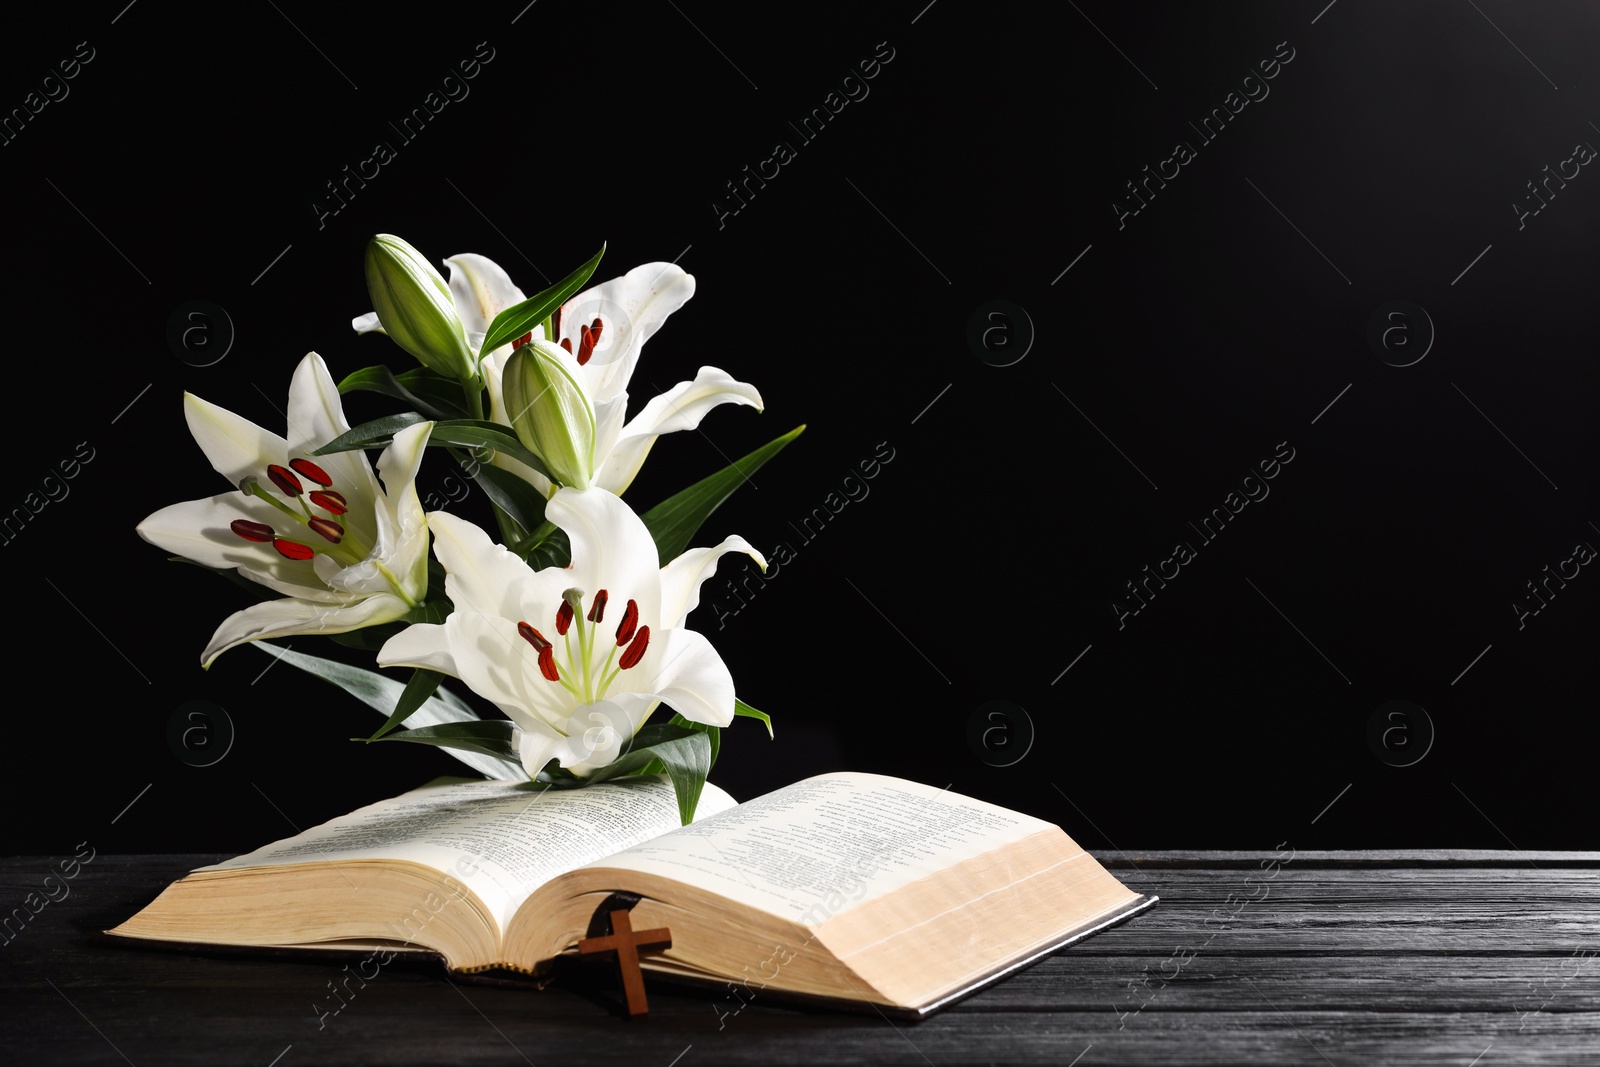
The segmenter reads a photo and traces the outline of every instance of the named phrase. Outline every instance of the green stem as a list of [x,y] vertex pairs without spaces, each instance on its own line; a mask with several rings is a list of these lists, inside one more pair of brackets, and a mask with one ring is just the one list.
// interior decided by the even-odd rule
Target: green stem
[[482,401],[482,385],[475,379],[463,379],[461,383],[470,416],[476,420],[483,420],[484,416]]

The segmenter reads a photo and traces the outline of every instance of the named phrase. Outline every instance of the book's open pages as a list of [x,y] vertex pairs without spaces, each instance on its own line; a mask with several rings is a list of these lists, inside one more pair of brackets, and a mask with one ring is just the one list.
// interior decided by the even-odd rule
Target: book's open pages
[[[573,790],[499,781],[442,779],[393,799],[381,801],[233,859],[195,871],[169,887],[148,907],[110,932],[124,936],[221,944],[283,947],[375,939],[442,954],[452,969],[480,969],[502,961],[501,936],[513,914],[531,893],[554,876],[680,826],[674,788],[663,775]],[[735,806],[727,792],[707,782],[696,810],[698,819]]]
[[842,772],[813,777],[559,876],[528,900],[507,929],[506,951],[512,959],[543,959],[561,952],[581,936],[596,907],[613,890],[640,894],[634,927],[668,926],[674,931],[673,946],[649,966],[688,977],[731,979],[730,986],[766,988],[825,997],[851,996],[891,1006],[931,1007],[1155,902],[1124,886],[1056,826],[1030,816],[933,787],[880,775]]
[[134,938],[277,948],[385,944],[436,952],[454,970],[540,971],[587,935],[598,911],[629,893],[635,929],[667,926],[673,944],[643,961],[652,971],[744,989],[865,1002],[917,1016],[1155,902],[1123,885],[1052,823],[958,794],[882,775],[841,772],[810,778],[741,805],[707,783],[693,824],[681,827],[673,787],[664,777],[617,780],[573,791],[502,782],[441,781],[373,805],[235,859],[191,872],[111,933]]

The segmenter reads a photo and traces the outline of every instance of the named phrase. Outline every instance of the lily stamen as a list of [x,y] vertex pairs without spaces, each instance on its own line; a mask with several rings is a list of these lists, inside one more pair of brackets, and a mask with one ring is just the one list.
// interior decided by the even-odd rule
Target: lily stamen
[[636,600],[630,599],[627,604],[622,621],[619,625],[616,634],[616,642],[618,646],[626,645],[633,637],[638,623],[639,613]]
[[295,475],[286,467],[276,464],[270,464],[267,469],[269,478],[286,496],[297,497],[303,493],[303,485]]
[[619,670],[625,670],[637,665],[643,657],[649,645],[650,630],[648,626],[642,626],[638,630],[633,640],[629,645],[618,662]]
[[[584,366],[595,353],[595,346],[600,343],[600,320],[596,319],[588,326],[578,326],[578,366]],[[568,352],[571,352],[571,347],[567,347]]]
[[326,488],[331,487],[333,482],[330,476],[319,466],[308,459],[302,458],[295,458],[290,461],[289,466],[305,477]]
[[547,639],[540,632],[525,621],[519,621],[518,626],[518,632],[536,651],[541,653],[546,649],[552,647],[552,643]]
[[561,678],[554,661],[553,647],[548,645],[538,652],[537,660],[543,677],[550,681],[560,681]]
[[330,489],[312,491],[309,497],[312,503],[334,515],[342,515],[348,511],[348,502],[342,494]]
[[[269,480],[300,507],[298,511],[279,496],[263,488],[257,480],[247,477],[240,481],[241,492],[271,504],[279,511],[318,534],[327,544],[322,550],[347,566],[356,565],[371,551],[356,539],[345,544],[349,531],[344,524],[329,518],[314,515],[311,508],[312,503],[335,517],[349,512],[348,502],[344,495],[329,488],[316,489],[307,495],[298,477],[285,466],[270,464],[267,469]],[[319,551],[301,542],[276,539],[275,531],[265,523],[241,519],[231,525],[232,532],[244,539],[259,542],[272,542],[284,558],[299,561],[311,559]],[[327,486],[333,481],[320,466],[302,457],[288,462],[298,472],[314,482]]]
[[234,521],[229,525],[233,533],[246,540],[261,543],[271,542],[275,538],[275,533],[269,525],[249,520],[239,519]]
[[310,560],[315,554],[314,549],[301,543],[282,538],[275,538],[272,545],[280,554],[289,559],[299,561]]
[[334,544],[340,543],[344,535],[344,528],[339,524],[329,519],[319,518],[313,518],[307,521],[307,526],[328,541]]
[[[541,674],[547,680],[559,683],[577,698],[582,699],[581,695],[572,683],[563,678],[555,658],[553,644],[538,630],[525,621],[519,621],[517,625],[518,633],[535,650]],[[570,664],[570,647],[568,660]]]
[[[536,652],[541,675],[547,680],[558,682],[583,703],[594,703],[602,699],[620,672],[640,664],[647,650],[650,638],[649,626],[638,626],[639,608],[636,600],[629,599],[613,643],[609,643],[604,660],[596,670],[593,660],[598,654],[597,632],[609,601],[609,590],[598,590],[588,610],[584,613],[583,590],[568,587],[555,614],[557,632],[563,639],[563,655],[558,659],[554,643],[526,621],[517,622],[517,632]],[[577,649],[573,648],[572,631],[575,627],[577,634]]]

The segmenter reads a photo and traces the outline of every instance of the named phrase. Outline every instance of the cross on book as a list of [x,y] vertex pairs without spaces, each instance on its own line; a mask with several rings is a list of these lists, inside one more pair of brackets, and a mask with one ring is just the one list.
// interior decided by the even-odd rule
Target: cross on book
[[671,947],[671,933],[667,927],[636,932],[632,930],[630,914],[627,910],[612,910],[610,916],[612,933],[606,936],[585,938],[578,943],[580,956],[614,951],[621,971],[627,1012],[631,1016],[647,1014],[648,1009],[638,951],[660,951]]

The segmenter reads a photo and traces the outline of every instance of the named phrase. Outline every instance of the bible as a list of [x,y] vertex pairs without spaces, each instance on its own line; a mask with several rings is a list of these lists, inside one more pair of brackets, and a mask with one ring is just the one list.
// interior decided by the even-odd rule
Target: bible
[[227,946],[434,954],[453,972],[545,973],[589,934],[596,915],[626,900],[634,928],[670,927],[671,948],[640,960],[649,974],[918,1018],[1156,902],[1126,887],[1054,824],[946,790],[876,774],[839,772],[808,778],[742,804],[706,783],[693,822],[681,826],[673,786],[664,776],[629,778],[571,790],[500,781],[441,779],[233,859],[194,870],[110,933],[122,938]]

